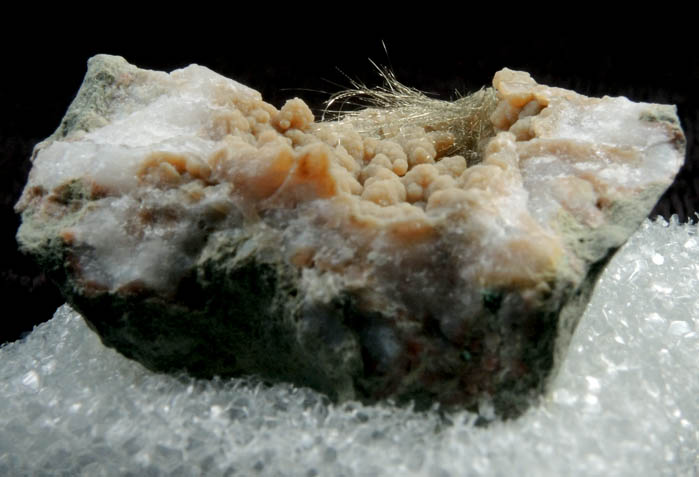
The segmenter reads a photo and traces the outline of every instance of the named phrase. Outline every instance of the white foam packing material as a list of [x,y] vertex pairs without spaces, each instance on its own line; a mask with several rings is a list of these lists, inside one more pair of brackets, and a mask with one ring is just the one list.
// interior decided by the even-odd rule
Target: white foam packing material
[[60,308],[52,320],[36,328],[27,338],[0,348],[0,475],[292,475],[296,476],[411,475],[450,476],[473,475],[592,475],[627,476],[653,475],[696,476],[699,471],[699,245],[696,225],[647,221],[610,263],[576,332],[567,359],[551,391],[518,420],[474,426],[474,416],[462,412],[442,418],[435,412],[417,413],[389,405],[365,406],[355,403],[333,406],[315,392],[286,385],[265,386],[250,379],[206,382],[155,374],[101,345],[99,339],[67,305]]

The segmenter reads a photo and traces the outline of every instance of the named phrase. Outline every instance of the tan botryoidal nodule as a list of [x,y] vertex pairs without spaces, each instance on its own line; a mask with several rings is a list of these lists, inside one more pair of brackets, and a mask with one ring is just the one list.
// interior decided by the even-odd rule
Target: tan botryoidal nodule
[[[388,138],[398,135],[404,135],[406,129],[421,127],[425,132],[436,131],[444,131],[451,135],[453,142],[441,155],[462,155],[470,166],[481,161],[484,144],[495,134],[490,118],[497,103],[496,92],[491,88],[484,88],[469,95],[459,97],[455,102],[430,98],[422,92],[399,82],[391,70],[374,64],[384,81],[382,86],[370,88],[360,82],[351,80],[353,88],[334,94],[327,102],[323,117],[323,121],[328,113],[334,113],[331,118],[352,123],[359,133]],[[342,111],[345,105],[362,108],[355,111]],[[340,109],[333,109],[338,104]]]

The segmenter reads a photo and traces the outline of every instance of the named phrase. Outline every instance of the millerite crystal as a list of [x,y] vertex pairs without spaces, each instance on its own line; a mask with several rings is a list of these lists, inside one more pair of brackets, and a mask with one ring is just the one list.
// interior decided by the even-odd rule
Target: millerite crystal
[[199,377],[254,374],[316,388],[337,400],[359,399],[368,402],[386,398],[472,408],[491,398],[499,415],[518,415],[544,387],[562,358],[597,277],[609,258],[637,227],[672,180],[684,160],[684,137],[673,106],[634,103],[625,98],[588,98],[569,91],[537,84],[528,74],[505,69],[495,74],[492,87],[453,103],[437,102],[392,86],[396,103],[319,123],[301,99],[288,100],[279,110],[262,100],[259,93],[196,64],[169,74],[138,69],[119,57],[101,55],[90,59],[86,79],[56,133],[35,147],[32,174],[17,207],[24,220],[17,235],[23,250],[34,255],[105,343],[156,371],[184,370]]

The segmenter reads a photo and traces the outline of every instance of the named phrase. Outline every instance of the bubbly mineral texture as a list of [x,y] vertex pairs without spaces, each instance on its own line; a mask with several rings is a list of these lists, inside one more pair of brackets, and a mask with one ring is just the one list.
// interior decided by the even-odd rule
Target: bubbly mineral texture
[[[683,163],[685,142],[673,106],[634,103],[624,98],[588,98],[566,90],[539,85],[526,73],[504,69],[495,75],[492,87],[446,107],[444,116],[409,114],[408,106],[368,110],[336,121],[318,122],[302,100],[290,99],[279,110],[263,101],[257,92],[196,64],[169,74],[138,69],[119,57],[101,55],[91,59],[85,81],[56,133],[35,148],[29,181],[17,206],[24,219],[17,236],[22,248],[35,256],[105,344],[157,371],[185,370],[197,376],[256,374],[315,388],[338,400],[358,399],[368,402],[386,398],[473,408],[491,398],[501,416],[518,415],[544,387],[561,360],[600,270],[648,213]],[[478,134],[462,134],[472,124],[478,124]],[[463,105],[463,119],[452,112]]]

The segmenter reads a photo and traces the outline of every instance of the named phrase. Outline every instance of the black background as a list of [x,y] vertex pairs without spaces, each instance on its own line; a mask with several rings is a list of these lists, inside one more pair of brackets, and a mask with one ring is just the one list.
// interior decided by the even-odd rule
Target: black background
[[88,32],[66,25],[48,32],[37,26],[27,26],[22,34],[5,39],[0,91],[0,188],[2,200],[0,204],[0,284],[4,311],[0,312],[0,343],[15,340],[35,324],[49,319],[63,300],[29,259],[18,253],[14,236],[20,221],[12,209],[21,192],[30,167],[29,159],[33,145],[53,132],[82,82],[88,57],[100,53],[119,54],[138,67],[168,71],[196,62],[260,91],[264,99],[279,108],[287,98],[299,96],[318,112],[330,94],[350,85],[347,76],[373,86],[381,82],[369,59],[392,68],[400,81],[444,99],[453,97],[455,91],[470,92],[490,83],[493,73],[503,67],[528,71],[540,83],[563,87],[591,96],[626,96],[634,101],[676,104],[687,139],[687,160],[674,185],[667,192],[650,216],[678,214],[684,222],[699,209],[699,182],[697,149],[699,62],[695,59],[693,38],[681,39],[671,31],[632,26],[622,34],[612,36],[603,34],[604,26],[593,24],[534,37],[504,27],[487,35],[453,29],[451,35],[414,28],[400,35],[372,33],[373,25],[363,22],[335,28],[331,20],[320,27],[267,26],[257,19],[255,28],[242,28],[242,20],[201,30],[181,26],[141,35],[144,26],[134,25],[108,31],[97,28]]

